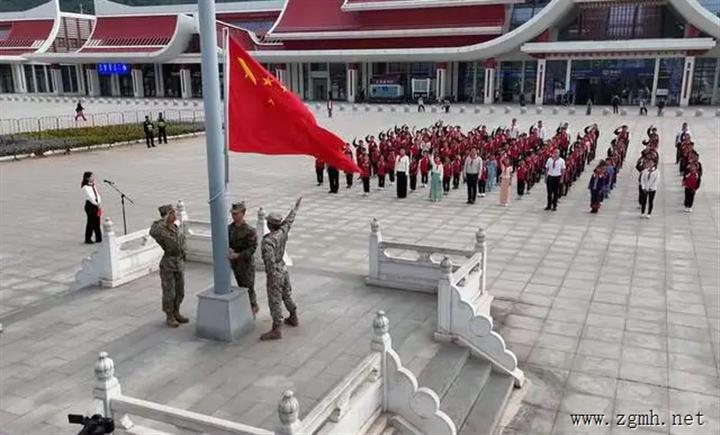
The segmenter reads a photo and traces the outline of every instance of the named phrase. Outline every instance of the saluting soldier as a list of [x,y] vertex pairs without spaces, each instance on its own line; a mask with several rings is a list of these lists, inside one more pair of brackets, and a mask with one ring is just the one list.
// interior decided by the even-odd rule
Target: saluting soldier
[[164,254],[160,262],[160,273],[162,292],[162,308],[166,315],[166,322],[168,326],[175,328],[181,323],[186,323],[190,320],[180,314],[179,309],[184,297],[184,261],[186,257],[185,240],[184,234],[178,227],[176,223],[177,218],[175,209],[170,203],[159,207],[161,219],[154,221],[150,229],[150,234],[163,250]]
[[301,203],[302,197],[300,197],[293,208],[283,221],[281,214],[271,213],[267,216],[266,221],[270,232],[263,237],[261,251],[267,277],[266,282],[269,308],[273,321],[271,330],[261,335],[260,340],[273,340],[282,338],[281,327],[283,322],[281,300],[290,314],[284,321],[285,324],[295,327],[299,325],[296,306],[292,299],[292,290],[289,275],[283,257],[289,232]]
[[255,229],[248,224],[245,220],[246,207],[244,202],[232,204],[231,210],[232,222],[228,225],[229,247],[229,252],[228,256],[238,287],[244,287],[248,289],[248,294],[253,315],[256,315],[259,310],[254,287],[255,279],[255,272],[254,255],[257,248],[257,234]]

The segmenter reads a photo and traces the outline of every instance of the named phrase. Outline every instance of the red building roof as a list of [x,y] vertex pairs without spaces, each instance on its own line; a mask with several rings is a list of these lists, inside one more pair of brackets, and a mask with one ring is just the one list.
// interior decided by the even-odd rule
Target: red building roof
[[163,49],[172,40],[176,30],[178,15],[169,15],[167,16],[134,16],[98,17],[94,31],[84,47],[79,51],[85,53],[134,51],[151,51]]
[[36,51],[43,42],[49,37],[53,27],[54,21],[50,19],[45,20],[21,20],[0,22],[0,56],[3,55],[13,56]]
[[501,5],[483,5],[452,7],[438,7],[429,12],[425,9],[403,9],[388,11],[342,11],[343,0],[308,1],[298,0],[287,0],[287,5],[271,35],[280,39],[283,33],[303,33],[353,31],[363,31],[367,32],[379,30],[468,28],[503,26],[505,19],[505,7]]

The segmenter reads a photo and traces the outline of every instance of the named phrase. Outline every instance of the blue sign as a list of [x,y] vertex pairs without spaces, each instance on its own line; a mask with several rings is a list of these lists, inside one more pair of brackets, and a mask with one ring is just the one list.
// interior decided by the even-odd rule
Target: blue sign
[[97,70],[99,75],[111,75],[115,74],[120,75],[126,75],[130,73],[131,69],[128,64],[118,63],[98,63],[97,66]]

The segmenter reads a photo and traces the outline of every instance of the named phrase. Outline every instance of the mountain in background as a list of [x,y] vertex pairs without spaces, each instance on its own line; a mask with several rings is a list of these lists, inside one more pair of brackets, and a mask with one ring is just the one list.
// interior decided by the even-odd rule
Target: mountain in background
[[[26,10],[44,3],[48,0],[0,0],[0,12],[21,11]],[[62,11],[69,12],[81,12],[94,14],[93,0],[60,0],[60,7]],[[160,5],[183,4],[188,4],[197,3],[197,0],[118,0],[114,2],[132,6]],[[234,2],[241,1],[250,1],[248,0],[216,0],[216,3]]]

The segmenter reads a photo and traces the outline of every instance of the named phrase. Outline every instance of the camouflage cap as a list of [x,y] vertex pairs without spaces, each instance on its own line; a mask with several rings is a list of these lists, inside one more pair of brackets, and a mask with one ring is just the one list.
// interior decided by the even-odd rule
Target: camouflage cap
[[165,205],[159,206],[158,209],[161,217],[165,217],[170,211],[174,209],[173,205],[171,204],[167,204]]
[[283,219],[283,218],[280,214],[276,213],[270,213],[270,214],[266,216],[266,221],[268,225],[274,225],[276,226],[281,224]]
[[233,203],[231,207],[231,213],[245,213],[246,209],[245,202],[243,201],[241,202]]

